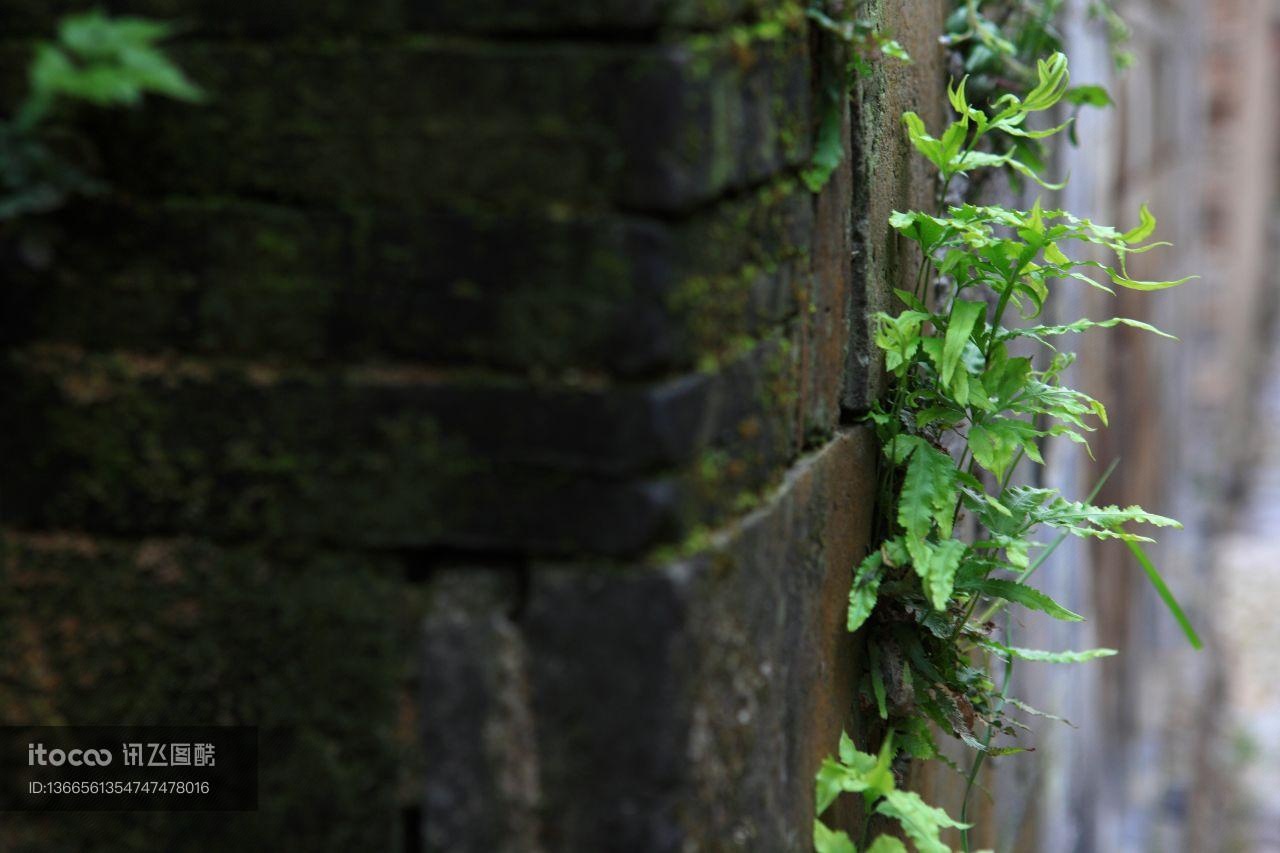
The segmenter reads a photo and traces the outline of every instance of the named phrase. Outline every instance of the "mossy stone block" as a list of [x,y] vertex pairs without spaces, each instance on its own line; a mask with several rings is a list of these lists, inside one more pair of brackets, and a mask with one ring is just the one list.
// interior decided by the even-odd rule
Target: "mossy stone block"
[[242,813],[161,812],[10,815],[0,827],[0,847],[24,853],[108,848],[120,852],[303,849],[311,851],[389,850],[396,821],[397,703],[410,672],[412,616],[393,561],[364,555],[297,552],[270,554],[250,546],[226,548],[195,540],[100,541],[78,534],[5,534],[0,543],[0,714],[5,724],[253,725],[259,727],[259,810]]
[[252,46],[231,43],[195,44],[174,49],[175,58],[211,95],[204,106],[153,102],[143,111],[92,115],[84,124],[114,182],[136,193],[228,194],[342,204],[365,203],[420,209],[450,201],[539,209],[551,204],[620,204],[629,208],[668,211],[689,208],[803,162],[809,153],[809,100],[807,41],[799,36],[740,44],[730,39],[703,37],[645,47],[425,39],[407,46]]

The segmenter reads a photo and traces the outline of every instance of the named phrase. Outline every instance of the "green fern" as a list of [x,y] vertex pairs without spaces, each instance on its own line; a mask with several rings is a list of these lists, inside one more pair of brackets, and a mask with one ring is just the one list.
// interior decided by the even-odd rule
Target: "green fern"
[[[920,247],[923,259],[914,291],[898,291],[904,310],[876,315],[876,341],[894,385],[868,415],[887,460],[880,493],[882,544],[858,566],[850,593],[847,627],[870,630],[871,665],[862,689],[912,758],[939,757],[922,718],[978,751],[968,775],[971,787],[983,758],[1022,750],[997,738],[1015,738],[1021,725],[1005,709],[1026,707],[1006,693],[1013,662],[1080,663],[1115,654],[1111,649],[1057,652],[1021,648],[994,637],[989,615],[1010,603],[1069,622],[1083,619],[1025,581],[1065,536],[1121,541],[1128,545],[1194,646],[1200,640],[1138,543],[1152,541],[1135,526],[1179,528],[1177,521],[1141,509],[1070,500],[1054,491],[1011,482],[1020,462],[1042,463],[1041,446],[1056,436],[1088,447],[1087,434],[1108,423],[1105,406],[1062,382],[1074,356],[1054,350],[1050,338],[1123,325],[1170,338],[1149,324],[1125,318],[1082,320],[1056,325],[1011,325],[1010,311],[1033,320],[1063,282],[1147,291],[1170,288],[1189,280],[1139,281],[1126,274],[1126,257],[1166,245],[1151,241],[1157,220],[1143,205],[1136,226],[1125,231],[1044,207],[1037,201],[1030,210],[968,204],[949,206],[939,215],[922,211],[894,212],[889,225]],[[1053,108],[1071,93],[1067,59],[1057,53],[1036,63],[1031,80],[1021,92],[1006,92],[985,109],[969,103],[964,79],[947,91],[957,118],[935,136],[914,112],[903,116],[909,142],[936,168],[943,193],[953,179],[976,170],[1006,169],[1050,188],[1017,140],[1042,140],[1067,129],[1030,130],[1029,117]],[[845,737],[839,759],[828,759],[819,775],[819,815],[842,792],[860,793],[877,813],[896,819],[920,851],[947,851],[939,836],[945,827],[967,828],[876,773],[888,763],[852,749]],[[889,677],[910,685],[918,716],[903,716],[901,702],[887,703]],[[814,831],[818,850],[857,850],[850,838],[823,827]],[[956,538],[954,521],[966,511],[979,527],[973,542]],[[1072,243],[1108,251],[1113,261],[1073,260]],[[1008,350],[1014,340],[1043,347],[1041,362]],[[1032,538],[1048,528],[1061,533],[1048,547]],[[988,667],[1003,660],[1007,676],[999,687]],[[947,292],[936,311],[926,304],[926,293]]]

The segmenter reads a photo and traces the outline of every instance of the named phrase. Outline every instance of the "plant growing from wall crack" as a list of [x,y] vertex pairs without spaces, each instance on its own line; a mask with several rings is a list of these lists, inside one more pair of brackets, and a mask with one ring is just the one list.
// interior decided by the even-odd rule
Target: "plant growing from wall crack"
[[[1142,527],[1178,527],[1177,522],[1135,507],[1101,506],[1017,481],[1021,460],[1042,464],[1041,442],[1056,436],[1088,446],[1088,433],[1108,422],[1103,404],[1063,382],[1074,357],[1055,348],[1063,336],[1124,325],[1163,335],[1147,323],[1121,317],[1049,325],[1036,322],[1057,288],[1071,285],[1155,291],[1187,281],[1143,281],[1129,277],[1126,258],[1166,244],[1151,241],[1157,222],[1144,205],[1134,227],[1124,232],[1037,202],[1028,210],[968,203],[948,205],[940,212],[895,212],[890,226],[922,250],[913,288],[896,290],[904,310],[879,314],[876,341],[892,379],[889,395],[869,413],[884,457],[879,485],[878,547],[856,568],[849,600],[847,629],[868,631],[869,664],[864,690],[891,732],[878,757],[859,752],[845,735],[837,755],[824,762],[816,783],[818,816],[843,792],[862,794],[868,811],[896,819],[919,850],[948,851],[940,838],[945,827],[966,829],[968,793],[958,821],[896,787],[891,767],[895,757],[941,758],[930,727],[953,735],[976,752],[967,775],[970,791],[985,758],[1023,750],[1007,741],[1023,727],[1011,710],[1039,713],[1007,693],[1016,660],[1074,663],[1114,654],[1114,650],[1046,651],[1018,648],[991,620],[1010,603],[1069,622],[1083,619],[1026,582],[1065,536],[1121,541],[1133,551],[1195,647],[1200,641],[1142,550]],[[1018,94],[1008,90],[984,109],[971,103],[964,79],[947,90],[957,118],[935,137],[913,112],[903,117],[912,146],[936,168],[943,203],[953,180],[979,170],[1004,169],[1052,189],[1026,145],[1066,131],[1070,123],[1032,130],[1031,117],[1055,108],[1071,91],[1066,56],[1056,53],[1035,63],[1033,82]],[[815,821],[815,848],[822,853],[905,849],[892,837],[854,839]],[[1103,250],[1112,261],[1075,260],[1071,248],[1082,243]],[[966,514],[977,533],[961,537],[959,520]],[[1035,538],[1038,531],[1057,531],[1057,538],[1045,544]],[[929,294],[945,293],[931,309]]]

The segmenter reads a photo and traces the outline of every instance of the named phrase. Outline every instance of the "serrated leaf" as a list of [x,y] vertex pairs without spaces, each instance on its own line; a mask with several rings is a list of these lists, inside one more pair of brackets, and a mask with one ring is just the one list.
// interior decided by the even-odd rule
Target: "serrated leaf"
[[998,479],[1002,478],[1021,448],[1034,459],[1038,456],[1033,443],[1039,433],[1030,423],[1009,418],[992,418],[979,424],[974,424],[968,432],[967,441],[974,458],[980,466],[994,474]]
[[1055,652],[1008,646],[993,640],[982,640],[979,644],[1006,658],[1011,657],[1034,662],[1067,663],[1080,663],[1117,654],[1116,649],[1098,648],[1088,650]]
[[821,815],[841,793],[857,793],[867,791],[870,786],[864,774],[829,757],[823,761],[816,777],[815,806],[817,815]]
[[871,614],[875,606],[881,579],[880,570],[883,563],[883,555],[879,549],[866,557],[856,573],[850,589],[847,619],[847,631],[853,632],[859,629]]
[[1012,697],[1005,697],[1006,702],[1018,708],[1027,714],[1064,723],[1069,726],[1075,728],[1074,724],[1065,718],[1048,713],[1035,708],[1022,701]]
[[926,586],[931,602],[938,611],[945,610],[950,600],[953,589],[955,576],[966,549],[965,543],[955,539],[946,539],[933,547],[925,578]]
[[877,756],[857,750],[855,745],[847,732],[842,731],[839,743],[839,753],[840,761],[856,773],[865,774],[873,770],[877,762]]
[[1146,281],[1130,279],[1117,271],[1108,268],[1108,272],[1112,282],[1127,289],[1142,291],[1154,291],[1167,289],[1178,286],[1194,279],[1199,279],[1198,275],[1187,276],[1176,280],[1162,281]]
[[865,853],[907,853],[907,849],[899,839],[886,835],[879,835],[866,850]]
[[927,536],[934,521],[949,534],[951,518],[958,495],[955,484],[956,467],[950,456],[921,441],[910,458],[899,499],[898,521],[913,539],[922,540]]
[[1114,102],[1110,95],[1103,86],[1094,84],[1072,86],[1064,92],[1063,99],[1075,105],[1085,105],[1099,107],[1113,106]]
[[1001,335],[1002,340],[1020,337],[1042,337],[1057,336],[1072,333],[1079,333],[1096,328],[1110,328],[1121,325],[1139,329],[1173,340],[1178,340],[1175,336],[1168,334],[1153,326],[1144,322],[1128,318],[1116,317],[1101,321],[1082,319],[1066,324],[1047,326],[1048,325],[1017,328],[1004,330]]
[[1045,613],[1056,619],[1075,622],[1084,621],[1084,617],[1060,605],[1044,593],[1032,587],[1014,581],[995,579],[986,579],[975,585],[975,589],[985,595],[999,598],[1019,604],[1029,609]]
[[819,820],[815,819],[814,826],[814,847],[815,853],[857,853],[856,848],[846,832],[839,830],[833,830],[827,827]]
[[895,790],[888,793],[877,805],[876,812],[897,820],[921,853],[951,853],[950,849],[939,840],[941,828],[968,828],[968,825],[954,820],[942,810],[928,805],[915,792]]

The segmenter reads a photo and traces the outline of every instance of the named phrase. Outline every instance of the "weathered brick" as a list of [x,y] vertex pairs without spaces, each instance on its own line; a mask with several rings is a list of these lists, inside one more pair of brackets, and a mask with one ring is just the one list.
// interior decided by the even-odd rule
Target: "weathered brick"
[[[609,0],[602,2],[543,0],[522,3],[515,0],[378,0],[359,4],[341,0],[111,0],[96,5],[114,15],[139,15],[177,22],[181,31],[197,37],[205,35],[271,36],[385,34],[417,29],[494,33],[544,32],[549,33],[651,32],[657,27],[699,27],[718,26],[787,9],[789,0]],[[0,11],[8,34],[41,35],[52,33],[60,16],[84,10],[85,5],[77,0],[1,0]]]
[[[357,4],[341,0],[109,0],[88,6],[102,9],[114,15],[139,15],[171,22],[180,36],[234,35],[243,36],[291,36],[330,33],[337,35],[390,33],[402,31],[405,21],[403,0],[371,0]],[[0,16],[5,22],[5,35],[29,35],[48,37],[54,33],[59,19],[69,13],[83,12],[88,5],[78,0],[0,0]]]
[[410,369],[308,372],[40,348],[11,357],[4,374],[5,411],[22,413],[0,437],[0,450],[12,461],[5,486],[26,499],[0,507],[7,523],[82,528],[120,533],[195,532],[221,536],[260,535],[376,545],[489,545],[559,551],[594,549],[615,553],[641,549],[735,505],[741,494],[762,486],[797,448],[794,347],[786,338],[767,340],[718,372],[693,374],[650,385],[546,390],[508,381],[483,381]]
[[806,264],[813,201],[792,181],[784,180],[677,222],[622,215],[548,217],[440,211],[418,215],[384,210],[338,212],[239,202],[174,199],[157,204],[125,199],[83,204],[26,225],[6,243],[7,286],[0,290],[0,338],[10,343],[37,340],[77,342],[94,348],[278,357],[320,362],[377,357],[407,358],[556,374],[568,369],[607,370],[628,375],[694,367],[794,314],[799,274]]
[[539,782],[523,642],[510,615],[518,605],[518,594],[509,575],[470,567],[436,574],[427,587],[431,602],[424,624],[425,650],[422,664],[423,752],[429,759],[426,772],[422,831],[428,850],[467,852],[537,849]]
[[858,77],[852,91],[854,124],[853,189],[855,277],[861,284],[852,291],[850,338],[843,405],[853,411],[864,411],[886,391],[882,356],[874,344],[874,314],[895,309],[894,287],[914,287],[920,257],[912,242],[900,238],[887,224],[893,210],[927,210],[935,207],[936,181],[931,165],[912,148],[901,126],[903,111],[915,110],[932,129],[943,125],[947,104],[938,95],[938,80],[944,76],[944,51],[936,39],[942,30],[947,5],[939,0],[911,3],[882,3],[877,9],[877,26],[899,39],[915,61],[911,64],[878,62],[872,75]]
[[[807,438],[828,436],[839,421],[843,394],[846,387],[851,326],[859,319],[853,312],[855,293],[868,285],[864,280],[853,276],[851,221],[848,203],[852,193],[850,157],[844,157],[817,198],[809,257],[809,276],[802,313],[799,383],[804,406],[801,412],[802,426]],[[849,126],[847,103],[841,98],[841,129],[847,133]],[[835,59],[842,63],[843,55]]]
[[319,851],[384,850],[391,844],[395,764],[399,748],[393,738],[395,700],[413,655],[408,600],[397,584],[396,566],[381,558],[348,554],[268,554],[252,547],[225,549],[196,541],[149,539],[132,543],[105,542],[67,533],[5,534],[0,539],[0,720],[5,724],[240,724],[260,727],[259,809],[255,812],[226,814],[166,813],[11,815],[0,827],[0,847],[15,852],[101,848],[105,837],[118,852],[298,849]]
[[351,223],[339,214],[246,203],[205,203],[185,200],[156,206],[122,200],[76,205],[56,215],[26,222],[5,244],[5,267],[12,285],[0,291],[0,336],[8,344],[34,340],[74,342],[102,349],[181,350],[229,355],[272,354],[313,358],[337,348],[331,342],[342,316],[343,294],[356,265]]
[[643,851],[726,848],[799,851],[811,844],[812,778],[820,759],[834,748],[842,725],[861,739],[852,711],[853,644],[842,626],[850,570],[866,548],[874,487],[872,443],[863,431],[841,435],[795,468],[781,489],[761,509],[712,538],[710,549],[684,562],[623,572],[535,565],[530,600],[522,622],[527,644],[547,849]]
[[800,34],[748,43],[703,36],[651,46],[497,43],[428,39],[404,45],[300,47],[193,44],[174,49],[175,57],[211,95],[204,107],[154,101],[143,111],[92,114],[83,122],[113,180],[137,193],[182,192],[348,203],[381,203],[420,210],[447,200],[546,209],[548,204],[621,204],[634,209],[673,210],[690,208],[806,160],[810,146],[807,40]]
[[623,0],[588,1],[534,0],[525,3],[518,0],[428,0],[413,5],[408,17],[413,23],[431,29],[500,33],[522,32],[609,31],[648,31],[660,26],[711,26],[725,24],[754,13],[786,7],[785,0]]

